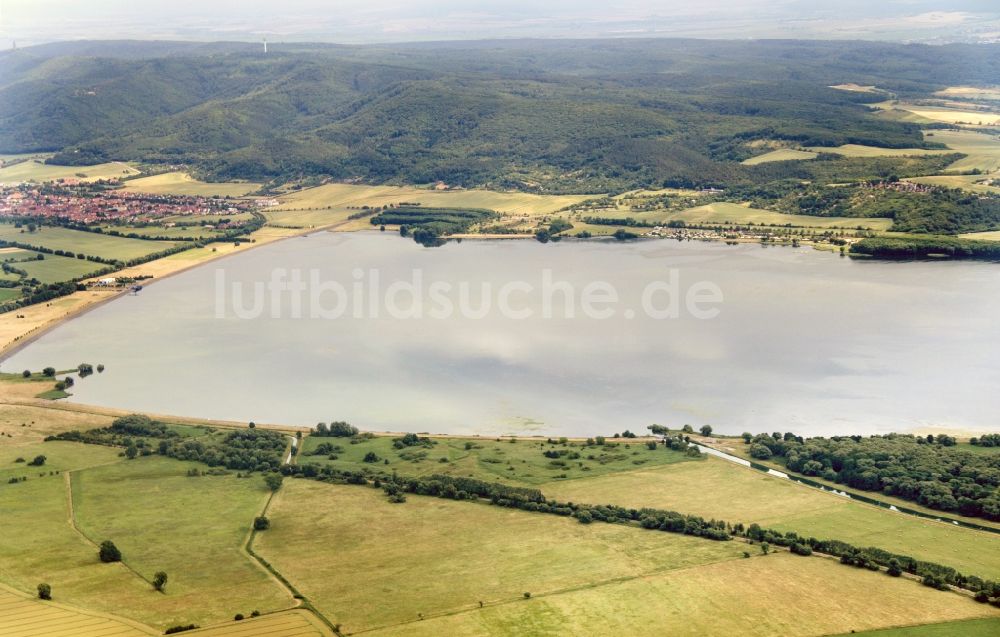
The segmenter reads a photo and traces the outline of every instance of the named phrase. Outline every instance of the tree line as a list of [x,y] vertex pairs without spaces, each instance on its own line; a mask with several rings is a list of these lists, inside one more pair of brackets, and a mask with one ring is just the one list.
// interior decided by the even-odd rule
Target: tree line
[[758,459],[780,458],[789,470],[808,476],[815,476],[862,491],[873,491],[915,502],[926,507],[972,517],[1000,520],[1000,456],[977,454],[957,448],[955,438],[945,435],[918,436],[898,434],[865,437],[851,436],[820,437],[804,439],[791,433],[754,435],[744,434],[751,456]]

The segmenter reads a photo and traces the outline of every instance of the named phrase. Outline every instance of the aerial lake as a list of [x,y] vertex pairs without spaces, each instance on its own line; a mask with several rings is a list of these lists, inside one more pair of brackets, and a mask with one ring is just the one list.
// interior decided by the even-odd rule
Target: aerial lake
[[[310,426],[320,421],[346,420],[363,429],[464,434],[608,435],[627,429],[644,433],[648,424],[713,426],[717,432],[793,431],[809,435],[882,433],[931,426],[1000,431],[1000,265],[969,262],[865,262],[811,249],[676,241],[604,242],[466,241],[429,249],[387,233],[322,233],[257,248],[160,281],[134,296],[125,296],[61,325],[2,362],[3,372],[104,363],[106,372],[77,380],[71,401],[153,413]],[[289,280],[303,284],[283,293],[267,285]]]

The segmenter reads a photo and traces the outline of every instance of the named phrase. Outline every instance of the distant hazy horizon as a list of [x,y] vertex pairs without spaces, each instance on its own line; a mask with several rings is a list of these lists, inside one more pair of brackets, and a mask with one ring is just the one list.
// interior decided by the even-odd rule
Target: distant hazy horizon
[[994,0],[887,0],[879,3],[861,0],[769,0],[638,1],[554,0],[544,3],[521,0],[486,0],[474,3],[451,0],[343,0],[333,3],[316,0],[285,0],[279,3],[250,0],[152,0],[131,3],[120,0],[0,0],[0,49],[15,41],[22,46],[61,40],[94,39],[131,39],[321,41],[349,43],[530,37],[663,37],[860,39],[925,42],[1000,42],[1000,8]]

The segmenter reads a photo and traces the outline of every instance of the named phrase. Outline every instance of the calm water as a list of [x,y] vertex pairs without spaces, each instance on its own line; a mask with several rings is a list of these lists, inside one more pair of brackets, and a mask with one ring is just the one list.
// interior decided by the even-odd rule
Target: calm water
[[[133,297],[124,297],[59,327],[1,364],[4,371],[104,363],[108,370],[77,382],[72,401],[196,417],[312,425],[318,421],[347,420],[365,429],[454,433],[610,434],[627,428],[640,432],[653,422],[671,426],[711,424],[720,432],[791,430],[804,434],[873,433],[930,425],[1000,430],[1000,266],[977,263],[864,263],[809,249],[655,241],[632,243],[567,242],[545,245],[527,241],[468,242],[429,250],[387,234],[320,234],[272,244],[160,282]],[[519,290],[509,297],[516,308],[534,310],[534,318],[506,318],[495,308],[480,318],[391,318],[382,307],[377,317],[354,318],[352,312],[368,308],[368,299],[340,318],[293,318],[294,304],[284,296],[273,317],[268,303],[263,318],[239,319],[225,296],[220,319],[216,287],[220,269],[228,285],[270,280],[274,268],[316,270],[321,281],[338,281],[353,295],[353,285],[371,286],[371,269],[377,269],[383,292],[394,281],[410,281],[418,268],[424,282],[471,283],[469,302],[482,297],[480,284],[521,280],[540,289],[546,268],[553,280],[573,284],[577,298],[586,284],[599,279],[614,287],[620,300],[611,318],[563,317],[565,295],[555,295],[554,318],[542,318],[540,295]],[[699,280],[714,283],[724,296],[716,319],[700,320],[682,309],[680,318],[652,319],[639,310],[643,290],[652,281],[669,281],[673,271],[682,293]],[[339,297],[326,295],[328,310]]]

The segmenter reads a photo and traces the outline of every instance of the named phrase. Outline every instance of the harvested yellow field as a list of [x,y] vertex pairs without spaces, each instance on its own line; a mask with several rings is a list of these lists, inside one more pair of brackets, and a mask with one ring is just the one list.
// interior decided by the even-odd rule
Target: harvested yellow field
[[964,125],[990,126],[1000,124],[1000,113],[989,112],[985,111],[931,108],[898,104],[897,108],[908,111],[921,118],[946,123]]
[[983,240],[1000,241],[1000,231],[988,231],[984,232],[967,233],[959,235],[960,238],[974,239]]
[[115,162],[89,166],[65,166],[49,165],[33,160],[29,160],[0,168],[0,184],[13,184],[32,181],[37,182],[55,181],[61,179],[78,179],[84,181],[93,181],[101,179],[121,178],[127,176],[139,174],[139,171],[125,163]]
[[901,149],[895,148],[884,148],[852,144],[835,147],[809,147],[809,151],[833,153],[849,157],[867,158],[874,157],[897,157],[918,156],[948,154],[952,150],[947,150],[908,148]]
[[489,209],[509,214],[545,215],[599,195],[539,195],[527,193],[472,190],[441,191],[414,187],[374,186],[343,184],[329,184],[293,193],[280,197],[281,205],[278,210],[282,210],[379,206],[404,202],[417,203],[431,207],[464,207]]
[[259,189],[261,184],[246,182],[226,182],[214,183],[204,182],[193,178],[190,174],[182,172],[171,172],[132,180],[126,182],[124,190],[128,192],[212,197],[213,196],[223,196],[241,197]]
[[961,86],[955,86],[936,92],[935,95],[946,97],[967,99],[996,100],[1000,100],[1000,87],[983,87]]
[[4,588],[0,588],[0,637],[140,637],[160,634],[150,629],[129,621],[105,614],[75,609],[50,601],[35,600],[10,592]]
[[807,151],[785,148],[769,152],[765,154],[753,157],[743,161],[742,164],[750,166],[765,163],[779,161],[802,160],[810,160],[816,158],[818,152]]
[[[87,429],[109,425],[113,419],[109,416],[97,415],[30,405],[0,403],[0,435],[4,435],[4,448],[18,448],[40,442],[47,436],[73,430]],[[33,396],[41,391],[52,387],[52,383],[18,383],[2,382],[0,386],[0,401],[20,398],[11,389],[25,389],[25,395]]]
[[908,580],[839,565],[836,561],[819,558],[802,558],[783,552],[775,554],[694,567],[622,582],[605,584],[509,602],[504,604],[405,623],[370,632],[370,636],[449,637],[595,634],[642,636],[738,635],[752,637],[808,637],[919,623],[1000,616],[1000,611],[959,595],[942,593]]
[[736,224],[744,224],[748,223],[782,225],[790,224],[794,226],[821,228],[855,228],[859,226],[876,230],[885,230],[892,224],[892,220],[876,218],[820,217],[801,215],[790,215],[767,210],[751,208],[747,205],[719,202],[693,208],[669,215],[667,219],[678,219],[690,223],[711,223],[720,224],[728,222]]
[[275,637],[332,637],[334,633],[311,613],[304,610],[290,610],[255,618],[231,622],[217,626],[184,633],[188,635],[197,635],[201,637],[256,637],[260,636]]
[[828,87],[834,89],[855,92],[861,92],[870,93],[877,92],[875,85],[860,85],[853,83],[845,83],[843,84],[835,85]]

